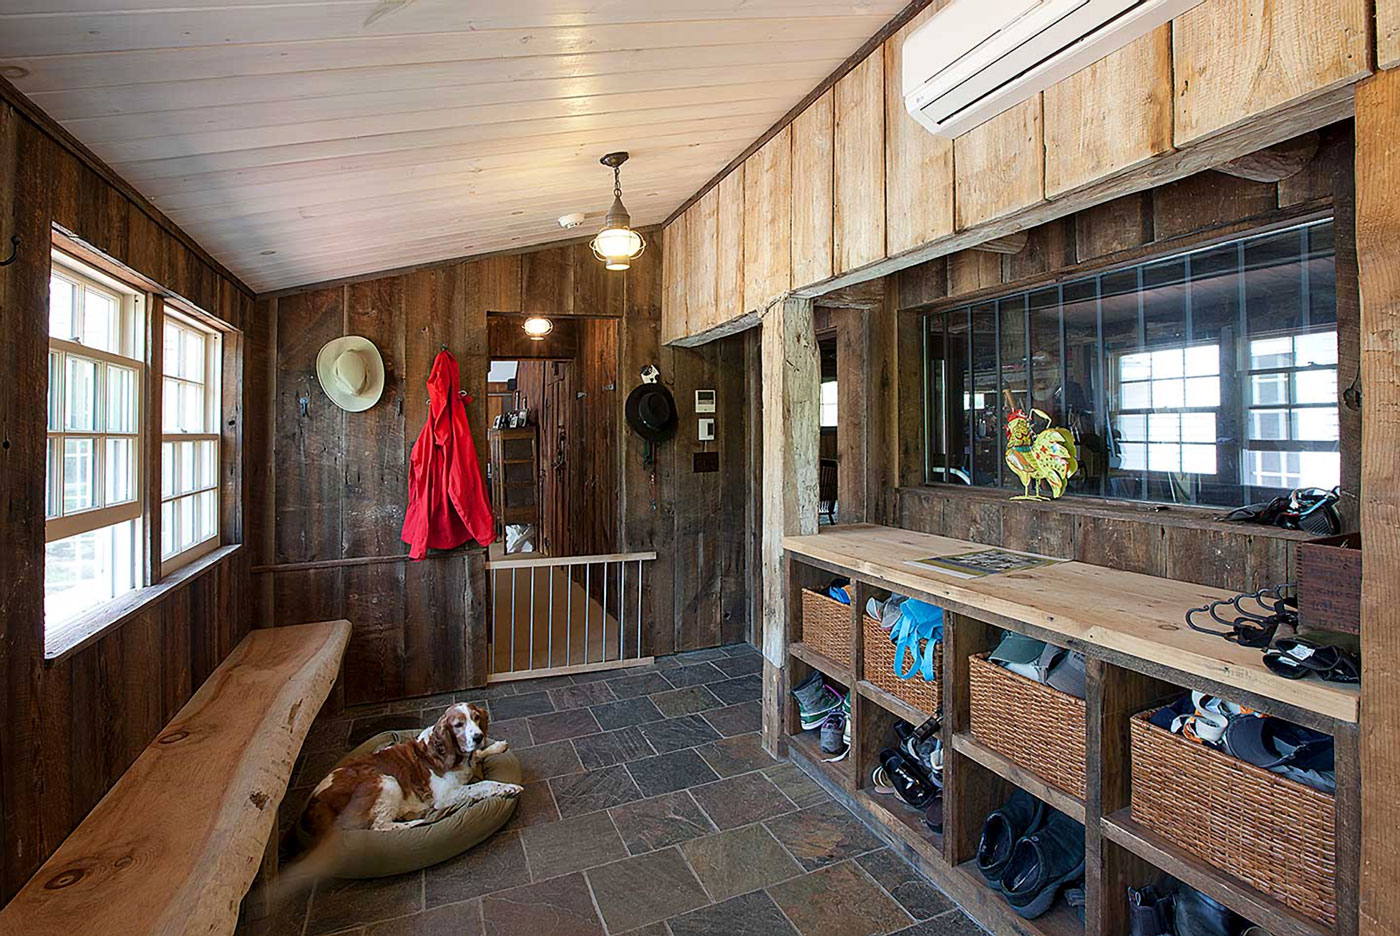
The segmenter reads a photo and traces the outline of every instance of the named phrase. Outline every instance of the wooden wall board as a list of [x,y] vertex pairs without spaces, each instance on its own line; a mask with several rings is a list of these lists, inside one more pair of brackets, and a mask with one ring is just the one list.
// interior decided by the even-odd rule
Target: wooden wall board
[[718,323],[719,316],[718,251],[718,209],[719,189],[711,189],[685,213],[687,226],[686,241],[687,331],[692,333],[703,331]]
[[792,150],[791,225],[791,253],[792,277],[794,282],[814,282],[831,276],[833,271],[834,170],[834,89],[830,89],[819,97],[794,119],[791,129]]
[[716,324],[731,320],[744,314],[744,288],[745,168],[741,165],[719,182],[717,188],[719,201],[717,215],[716,270],[717,278],[716,301]]
[[1400,274],[1393,247],[1400,234],[1400,163],[1400,70],[1382,72],[1358,86],[1356,132],[1356,245],[1359,262],[1361,309],[1361,378],[1366,388],[1362,451],[1371,455],[1362,461],[1360,527],[1366,546],[1361,608],[1362,658],[1361,815],[1361,934],[1375,936],[1400,930],[1400,898],[1392,884],[1400,875],[1400,844],[1380,820],[1400,797],[1400,685],[1393,676],[1400,671],[1400,631],[1394,626],[1400,593],[1400,468],[1393,454],[1400,442],[1400,384],[1395,363],[1400,356],[1396,318],[1400,303]]
[[1363,0],[1323,0],[1319,2],[1275,4],[1258,0],[1208,0],[1173,20],[1174,146],[1182,147],[1233,126],[1248,117],[1266,114],[1285,104],[1352,83],[1370,71],[1368,4]]
[[1044,91],[1045,193],[1049,199],[1132,167],[1169,150],[1172,144],[1171,27],[1167,23]]
[[947,270],[947,283],[945,295],[956,296],[977,291],[991,286],[1000,285],[1002,281],[1002,259],[1000,255],[983,251],[968,249],[951,254],[946,258]]
[[1077,259],[1075,218],[1066,216],[1038,226],[1025,233],[1024,245],[1018,252],[1000,255],[1002,282],[1014,282],[1042,276],[1051,271],[1073,266]]
[[579,330],[585,319],[575,317],[554,319],[552,331],[540,341],[533,340],[524,333],[522,326],[524,319],[518,316],[493,316],[487,316],[487,345],[491,350],[492,357],[497,360],[570,359],[577,355]]
[[896,285],[894,297],[895,309],[908,309],[934,302],[948,296],[948,269],[949,257],[938,257],[913,267],[902,270],[886,280],[893,280]]
[[1376,0],[1376,47],[1378,64],[1381,69],[1389,69],[1400,66],[1400,0]]
[[884,43],[885,87],[885,171],[886,243],[888,254],[894,255],[954,232],[953,181],[953,142],[930,133],[907,112],[902,93],[902,48],[907,36],[934,15],[945,4],[934,2]]
[[575,313],[574,258],[572,250],[565,247],[528,252],[521,255],[521,311],[528,315],[565,316]]
[[1153,198],[1151,192],[1142,192],[1121,197],[1074,214],[1076,258],[1079,263],[1150,243],[1154,239],[1153,218]]
[[971,228],[1042,201],[1045,190],[1045,166],[1041,95],[1037,94],[954,140],[955,214],[957,230]]
[[747,312],[762,310],[791,287],[791,257],[789,243],[791,235],[791,127],[786,127],[755,153],[745,165],[744,306]]
[[834,201],[833,246],[835,272],[845,272],[881,259],[886,255],[885,230],[885,72],[883,48],[878,48],[836,84],[834,102],[835,131],[834,152]]
[[1217,226],[1227,219],[1238,220],[1270,213],[1277,208],[1277,186],[1234,177],[1216,172],[1203,172],[1152,190],[1153,206],[1152,213],[1154,240],[1166,240]]
[[662,341],[668,342],[688,334],[688,291],[686,278],[688,273],[688,219],[683,215],[665,228],[662,237],[664,295],[662,302]]

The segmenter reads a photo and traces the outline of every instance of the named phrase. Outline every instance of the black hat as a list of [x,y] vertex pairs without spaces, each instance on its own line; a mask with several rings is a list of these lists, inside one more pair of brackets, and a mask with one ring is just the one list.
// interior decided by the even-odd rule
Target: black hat
[[649,442],[657,443],[665,441],[674,435],[677,423],[677,412],[673,397],[669,389],[659,383],[643,383],[632,390],[625,403],[625,415],[628,422],[636,432]]

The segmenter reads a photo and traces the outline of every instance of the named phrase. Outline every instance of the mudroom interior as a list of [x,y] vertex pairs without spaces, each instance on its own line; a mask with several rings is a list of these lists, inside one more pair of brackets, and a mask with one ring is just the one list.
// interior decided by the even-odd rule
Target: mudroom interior
[[4,493],[0,615],[0,932],[356,936],[1389,936],[1400,931],[1400,851],[1384,817],[1400,790],[1400,302],[1400,1],[1264,0],[659,0],[653,4],[418,0],[224,0],[217,4],[20,0],[0,6],[0,322],[0,486]]

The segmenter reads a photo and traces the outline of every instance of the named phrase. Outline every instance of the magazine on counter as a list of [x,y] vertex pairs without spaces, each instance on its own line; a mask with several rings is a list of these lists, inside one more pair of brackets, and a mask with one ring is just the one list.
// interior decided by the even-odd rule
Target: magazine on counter
[[998,548],[989,548],[982,550],[946,556],[937,556],[914,560],[907,560],[904,564],[946,574],[961,578],[978,578],[986,576],[1047,566],[1065,561],[1053,557]]

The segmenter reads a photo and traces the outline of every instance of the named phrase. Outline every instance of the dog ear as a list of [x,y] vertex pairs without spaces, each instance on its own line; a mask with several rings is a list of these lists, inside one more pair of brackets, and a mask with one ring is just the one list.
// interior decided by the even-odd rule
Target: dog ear
[[449,767],[456,764],[463,754],[454,729],[454,712],[449,708],[436,722],[430,734],[429,746],[440,766]]
[[473,703],[467,706],[468,713],[477,726],[481,731],[484,739],[489,733],[489,714],[486,708]]

